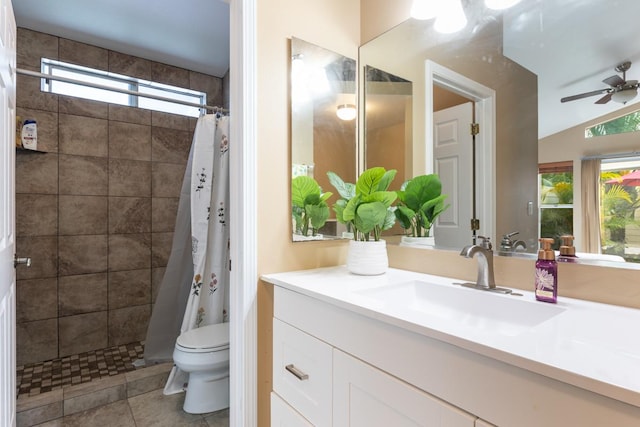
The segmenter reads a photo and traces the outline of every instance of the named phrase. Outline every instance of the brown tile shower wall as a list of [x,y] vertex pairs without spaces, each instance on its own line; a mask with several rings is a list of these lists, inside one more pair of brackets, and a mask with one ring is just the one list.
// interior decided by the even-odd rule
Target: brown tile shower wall
[[[40,92],[40,79],[18,75],[17,116],[37,119],[39,149],[46,153],[18,152],[16,158],[16,206],[17,254],[32,257],[33,267],[17,269],[17,360],[20,365],[136,341],[144,339],[153,301],[170,252],[180,189],[196,119],[182,116]],[[18,32],[18,67],[40,72],[41,56],[158,82],[205,91],[209,105],[224,105],[223,79],[20,28]]]

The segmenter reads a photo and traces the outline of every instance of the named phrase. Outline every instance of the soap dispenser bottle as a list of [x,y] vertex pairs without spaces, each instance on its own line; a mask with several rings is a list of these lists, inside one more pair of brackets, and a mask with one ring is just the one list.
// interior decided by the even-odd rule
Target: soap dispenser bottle
[[540,238],[541,247],[538,253],[538,259],[535,265],[535,295],[537,300],[545,302],[557,303],[557,264],[555,258],[555,253],[551,246],[555,240],[551,238]]
[[575,247],[573,245],[574,236],[568,235],[564,235],[560,237],[561,243],[559,250],[559,255],[557,261],[560,262],[575,262],[577,258],[575,251]]

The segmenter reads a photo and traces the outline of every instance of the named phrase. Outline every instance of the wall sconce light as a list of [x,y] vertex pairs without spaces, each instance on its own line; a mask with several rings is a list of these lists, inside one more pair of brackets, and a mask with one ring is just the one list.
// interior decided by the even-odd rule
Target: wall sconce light
[[413,0],[412,7],[410,12],[410,16],[415,19],[420,20],[428,20],[436,17],[438,13],[438,0]]
[[485,0],[485,4],[487,8],[495,10],[501,10],[509,8],[520,2],[522,0]]
[[433,28],[438,32],[447,34],[456,32],[464,28],[468,22],[460,0],[449,0],[441,5]]
[[340,104],[337,108],[336,115],[342,120],[346,121],[350,121],[355,119],[357,114],[356,106],[353,104]]

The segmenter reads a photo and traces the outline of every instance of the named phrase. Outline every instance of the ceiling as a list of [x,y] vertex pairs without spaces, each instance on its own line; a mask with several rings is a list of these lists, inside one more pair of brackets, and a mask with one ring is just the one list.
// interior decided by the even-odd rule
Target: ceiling
[[221,0],[131,0],[58,0],[51,1],[33,0],[16,0],[13,4],[18,26],[62,37],[159,62],[216,76],[221,77],[229,70],[229,4]]
[[[636,0],[526,0],[504,13],[504,54],[538,75],[539,137],[544,137],[597,118],[620,109],[623,105],[612,101],[606,104],[594,104],[602,95],[564,103],[559,102],[562,97],[608,88],[601,80],[616,74],[615,66],[626,60],[632,61],[633,65],[627,73],[627,80],[640,80],[640,49],[638,19],[640,15],[640,2]],[[638,96],[628,104],[640,102]]]

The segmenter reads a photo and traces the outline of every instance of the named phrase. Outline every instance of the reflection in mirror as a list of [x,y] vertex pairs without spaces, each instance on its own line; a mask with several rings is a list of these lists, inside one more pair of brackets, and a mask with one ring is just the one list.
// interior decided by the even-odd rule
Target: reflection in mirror
[[[454,34],[441,34],[433,29],[433,21],[408,20],[361,47],[359,62],[413,81],[413,132],[412,157],[407,164],[408,174],[421,174],[433,160],[433,154],[427,151],[429,135],[425,124],[427,96],[432,92],[425,81],[425,61],[430,60],[496,91],[495,165],[492,171],[496,197],[491,209],[495,215],[494,249],[499,252],[503,237],[517,231],[510,239],[525,242],[528,252],[536,252],[540,228],[549,226],[538,219],[551,215],[552,211],[544,212],[546,208],[569,209],[573,212],[565,216],[572,227],[559,233],[573,233],[580,262],[612,263],[610,255],[623,257],[627,268],[640,252],[640,238],[636,241],[638,190],[622,178],[640,168],[623,161],[638,160],[637,127],[616,134],[613,129],[620,126],[607,124],[623,115],[627,124],[635,121],[633,114],[638,108],[637,84],[640,74],[640,47],[627,41],[636,39],[639,32],[635,17],[640,13],[640,3],[633,0],[577,0],[569,3],[559,0],[524,0],[504,12],[491,11],[480,2],[466,2],[464,11],[469,22],[465,28]],[[560,163],[571,172],[570,184],[573,195],[569,204],[562,204],[563,194],[542,194],[559,181],[542,180],[538,172],[546,173],[547,165]],[[626,200],[624,224],[616,230],[611,217],[615,186],[618,179]],[[608,26],[605,38],[599,29],[603,22],[616,22],[615,26]],[[632,63],[626,72],[621,64]],[[433,88],[434,103],[437,96]]]
[[394,169],[398,171],[395,181],[392,185],[391,190],[399,190],[401,183],[411,178],[407,173],[406,163],[411,163],[412,141],[412,85],[410,81],[373,67],[366,65],[364,69],[365,76],[364,85],[364,123],[366,144],[365,149],[365,169],[379,165],[384,165],[387,170]]
[[[402,183],[411,178],[408,172],[412,169],[406,165],[411,163],[412,141],[412,82],[382,70],[369,66],[364,66],[364,103],[364,132],[367,143],[364,149],[364,169],[383,165],[388,170],[396,170],[397,174],[389,189],[393,191],[400,190]],[[402,234],[402,229],[397,222],[392,228],[384,232],[385,236]]]
[[[342,234],[341,225],[335,221],[335,215],[330,208],[337,197],[334,193],[329,199],[316,203],[315,194],[331,192],[332,188],[326,174],[330,170],[335,172],[349,182],[355,182],[356,174],[356,81],[356,61],[352,59],[296,38],[291,38],[291,65],[290,69],[291,95],[291,156],[292,186],[296,177],[305,176],[314,180],[296,180],[296,195],[304,194],[310,198],[305,202],[292,196],[293,241],[330,239]],[[314,214],[314,225],[307,223],[302,225],[301,212],[305,212],[305,206],[309,206],[308,210]],[[322,223],[322,215],[318,213],[325,210],[323,203],[329,207],[329,215],[323,226],[315,227]],[[311,191],[314,182],[319,187]],[[308,215],[309,222],[313,215]]]

